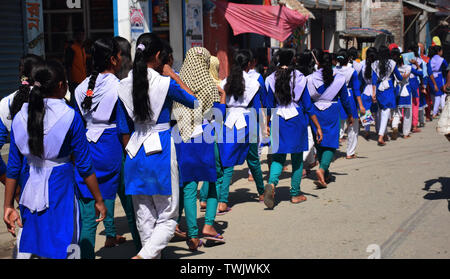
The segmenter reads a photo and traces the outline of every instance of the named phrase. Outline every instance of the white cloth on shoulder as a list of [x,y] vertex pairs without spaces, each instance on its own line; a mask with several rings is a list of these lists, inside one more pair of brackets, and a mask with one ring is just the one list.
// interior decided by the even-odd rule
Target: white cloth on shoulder
[[119,98],[123,103],[129,115],[133,120],[135,124],[135,131],[132,135],[125,149],[132,160],[135,156],[143,144],[147,155],[163,151],[162,150],[159,136],[159,132],[170,129],[169,123],[160,124],[156,124],[167,96],[170,84],[170,77],[166,77],[162,76],[152,68],[148,68],[147,74],[147,78],[149,82],[149,87],[148,92],[151,110],[152,110],[153,114],[152,118],[144,123],[137,123],[134,111],[133,98],[132,94],[133,86],[133,80],[132,71],[129,73],[128,77],[122,80],[119,85],[118,90]]
[[[247,126],[245,119],[245,113],[250,112],[247,108],[250,103],[258,91],[260,87],[259,82],[253,78],[247,73],[243,70],[243,75],[245,86],[243,95],[236,100],[231,94],[226,96],[226,104],[228,108],[228,114],[224,125],[231,129],[235,126],[239,130]],[[224,89],[228,79],[224,79],[220,84],[220,88]]]
[[373,63],[372,62],[372,67],[373,71],[377,74],[378,77],[381,81],[378,87],[379,92],[380,91],[384,91],[390,87],[389,81],[391,78],[391,76],[395,69],[396,63],[396,62],[391,59],[389,59],[389,64],[388,71],[382,80],[380,76],[379,64],[379,60],[378,60]]
[[73,121],[75,113],[62,99],[56,99],[44,98],[44,104],[45,113],[44,118],[44,150],[42,158],[35,156],[30,153],[28,142],[29,137],[27,131],[28,109],[28,103],[25,103],[15,118],[12,124],[15,138],[15,142],[21,154],[27,157],[28,163],[30,167],[30,175],[24,187],[19,203],[27,208],[32,212],[39,212],[49,208],[49,204],[48,181],[54,167],[70,162],[70,157],[57,158],[67,133]]
[[90,77],[86,78],[75,90],[75,98],[80,111],[86,122],[86,126],[87,130],[86,135],[89,142],[97,142],[100,137],[103,133],[105,129],[111,128],[115,128],[116,124],[108,123],[118,99],[118,93],[117,89],[119,85],[119,80],[115,75],[110,73],[106,74],[102,74],[100,73],[97,78],[95,84],[91,108],[89,111],[85,111],[81,106],[87,93]]

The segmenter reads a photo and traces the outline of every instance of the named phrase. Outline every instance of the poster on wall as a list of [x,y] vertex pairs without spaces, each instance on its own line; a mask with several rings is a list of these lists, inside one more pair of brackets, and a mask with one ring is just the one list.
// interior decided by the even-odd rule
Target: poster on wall
[[133,41],[137,41],[138,37],[143,33],[145,32],[144,23],[145,19],[144,18],[144,14],[141,8],[137,7],[131,7],[130,10],[130,15],[131,35],[131,40]]
[[169,25],[169,0],[152,0],[152,19],[153,27],[168,27]]
[[28,53],[37,55],[41,56],[45,54],[44,43],[44,36],[43,17],[42,0],[28,0],[25,2],[26,8],[26,20],[27,40]]
[[199,46],[203,46],[203,19],[202,4],[202,0],[185,0],[185,18],[186,22],[185,24],[186,28],[185,32],[186,44],[186,51],[193,47]]

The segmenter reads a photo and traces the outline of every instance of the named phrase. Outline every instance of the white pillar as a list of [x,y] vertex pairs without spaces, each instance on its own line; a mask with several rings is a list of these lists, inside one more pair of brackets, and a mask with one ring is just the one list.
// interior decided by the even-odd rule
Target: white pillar
[[170,44],[173,50],[174,63],[173,68],[178,71],[181,67],[183,60],[184,53],[183,38],[183,14],[182,1],[170,1],[169,5],[170,29]]
[[361,5],[361,27],[363,28],[367,28],[371,27],[370,16],[371,18],[371,6],[372,0],[362,0]]

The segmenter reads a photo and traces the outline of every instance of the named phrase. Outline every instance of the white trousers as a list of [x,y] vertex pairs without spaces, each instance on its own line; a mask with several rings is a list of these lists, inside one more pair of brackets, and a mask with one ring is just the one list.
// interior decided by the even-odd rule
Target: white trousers
[[314,146],[314,140],[312,131],[310,126],[308,126],[308,151],[304,152],[303,153],[303,160],[304,162],[303,167],[305,170],[305,167],[309,166],[315,162],[315,158],[316,150]]
[[174,234],[177,223],[179,204],[179,180],[178,165],[176,157],[176,153],[174,144],[172,139],[171,144],[171,182],[172,196],[154,195],[155,196],[140,195],[133,195],[132,199],[136,217],[136,223],[142,244],[142,248],[137,255],[145,259],[157,259],[161,258],[161,252],[168,244]]
[[391,109],[387,108],[383,110],[379,109],[379,126],[378,135],[383,136],[385,135],[387,128],[387,124],[390,117],[390,110]]
[[423,108],[419,108],[419,116],[418,114],[419,119],[419,123],[421,123],[421,124],[425,123],[425,116],[424,118],[425,113],[425,109]]
[[341,119],[340,122],[340,139],[342,139],[343,138],[345,133],[348,128],[347,122],[346,119]]
[[444,94],[440,96],[435,96],[434,99],[433,112],[433,116],[437,115],[438,111],[439,113],[439,108],[443,109],[445,105],[445,102],[446,94]]
[[16,244],[13,251],[13,258],[16,259],[30,259],[32,256],[32,254],[30,253],[19,252],[20,246],[21,234],[23,229],[19,227],[17,233]]
[[412,127],[412,109],[410,108],[398,108],[394,110],[392,125],[392,128],[398,128],[400,121],[401,123],[402,113],[403,115],[403,127],[402,132],[404,136],[405,136],[409,135]]
[[355,154],[356,149],[358,141],[359,125],[359,119],[354,119],[352,125],[348,126],[348,133],[347,152],[347,156],[351,156]]

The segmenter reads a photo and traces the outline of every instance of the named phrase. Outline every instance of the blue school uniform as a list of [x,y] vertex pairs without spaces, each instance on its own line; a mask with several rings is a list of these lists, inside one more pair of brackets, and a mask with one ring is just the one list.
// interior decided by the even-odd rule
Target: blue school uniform
[[[334,70],[335,73],[340,73],[346,76],[346,87],[347,87],[351,110],[352,117],[355,119],[359,119],[357,101],[357,97],[361,97],[360,88],[361,85],[359,80],[357,71],[351,66],[347,66],[343,67],[337,66]],[[340,115],[342,121],[348,118],[348,116],[342,104],[340,99],[338,99],[338,103],[340,108]]]
[[372,75],[372,84],[376,84],[376,96],[379,108],[383,110],[388,109],[393,109],[397,107],[396,97],[398,94],[398,89],[396,89],[393,82],[393,77],[397,78],[400,82],[403,79],[397,68],[396,63],[392,60],[390,60],[390,67],[392,72],[387,74],[389,75],[382,81],[379,76],[378,61],[373,64],[374,71]]
[[[418,86],[417,84],[413,85],[411,85],[411,81],[416,82],[417,82],[416,75],[422,75],[422,72],[415,69],[411,66],[406,65],[402,67],[405,68],[407,72],[411,72],[410,73],[415,75],[411,80],[411,74],[407,81],[403,80],[402,85],[399,85],[398,102],[398,107],[403,108],[410,108],[412,105],[412,98],[419,95],[417,93]],[[408,96],[402,96],[402,91],[404,93],[408,92]],[[415,96],[414,93],[414,86],[417,86],[415,90]]]
[[[86,125],[86,131],[94,167],[99,186],[100,191],[104,199],[113,200],[115,199],[120,180],[120,173],[122,165],[123,154],[123,150],[120,137],[121,136],[119,124],[123,122],[117,120],[125,117],[124,112],[117,96],[117,88],[120,81],[112,74],[99,74],[96,81],[96,85],[94,89],[94,98],[102,95],[100,100],[94,100],[89,112],[82,112],[81,104],[84,99],[89,81],[89,77],[76,88],[75,95],[77,104],[76,111],[80,113]],[[94,199],[83,179],[77,171],[76,173],[76,181],[81,194],[85,198]],[[92,130],[99,130],[91,135]],[[101,114],[101,120],[96,114]],[[111,104],[104,104],[107,102],[111,102]]]
[[[131,135],[130,141],[126,147],[127,153],[124,168],[125,191],[126,195],[171,195],[171,160],[172,132],[170,127],[171,113],[173,102],[178,102],[190,108],[194,108],[194,102],[196,98],[185,91],[173,80],[168,77],[162,77],[155,70],[148,68],[148,77],[154,79],[148,82],[155,85],[149,88],[149,96],[151,108],[154,114],[151,121],[145,123],[141,123],[134,121],[134,130]],[[133,103],[131,95],[132,87],[132,73],[126,79],[122,80],[119,86],[119,96],[125,107],[130,118],[134,120],[133,109]],[[138,139],[140,135],[147,135],[145,140]],[[134,139],[137,144],[133,143]]]
[[[0,102],[0,151],[7,142],[7,139],[10,134],[11,127],[12,121],[10,113],[10,108],[14,98],[17,91],[3,98]],[[24,185],[23,181],[27,178],[27,174],[29,167],[28,167],[26,158],[24,158],[22,168],[18,182],[19,185]],[[2,156],[0,156],[0,176],[6,174],[7,170],[7,167],[4,161]]]
[[266,86],[265,81],[261,74],[259,74],[256,70],[252,69],[248,71],[248,73],[250,77],[255,79],[257,80],[259,84],[261,89],[260,96],[260,100],[262,107],[267,108],[267,102],[268,94]]
[[[44,99],[47,106],[53,107],[57,106],[71,112],[73,116],[59,121],[70,127],[65,135],[59,135],[63,141],[56,159],[53,161],[61,161],[61,163],[53,168],[48,179],[48,209],[35,211],[21,203],[29,185],[22,187],[20,208],[23,226],[19,252],[30,253],[47,258],[63,259],[67,257],[67,249],[70,244],[77,244],[79,235],[79,220],[78,205],[76,201],[76,195],[74,171],[74,166],[69,158],[73,158],[75,166],[82,177],[87,177],[95,172],[92,163],[83,123],[81,117],[72,110],[63,100],[51,99]],[[11,144],[8,163],[7,178],[19,179],[24,158],[23,154],[16,143],[15,133],[18,141],[24,141],[23,136],[27,133],[18,114],[14,119],[11,134]],[[27,116],[28,103],[20,110]],[[47,153],[47,148],[44,144],[44,149]],[[46,114],[50,113],[46,109]],[[29,176],[27,180],[33,178]],[[32,155],[26,154],[27,157]]]
[[[180,185],[193,181],[201,181],[214,182],[217,180],[216,161],[214,154],[214,148],[216,133],[216,131],[221,129],[221,123],[214,122],[202,124],[203,133],[193,138],[191,138],[185,143],[181,138],[178,131],[174,131],[177,139],[173,138],[176,142],[175,146],[176,150],[180,176]],[[225,114],[225,104],[214,103],[213,107],[220,110],[223,116]]]
[[[312,110],[312,114],[315,114],[321,127],[323,134],[323,141],[317,146],[333,148],[335,149],[339,148],[339,136],[340,132],[339,113],[339,109],[338,100],[341,99],[341,102],[347,114],[351,112],[351,105],[350,98],[348,95],[348,91],[344,81],[341,80],[346,78],[336,74],[335,79],[331,85],[327,86],[323,84],[321,70],[321,69],[308,76],[308,92],[310,95],[313,103]],[[328,88],[333,91],[327,100],[329,106],[325,108],[320,106],[321,100],[319,96],[328,93]],[[317,134],[317,130],[311,121],[311,128],[315,136]],[[314,79],[321,80],[315,83]],[[311,89],[317,91],[316,95]]]
[[364,77],[366,66],[366,62],[365,60],[361,62],[362,66],[362,68],[359,74],[359,78],[361,85],[362,90],[361,97],[362,102],[365,109],[370,111],[374,114],[377,110],[378,108],[375,102],[374,104],[372,98],[373,93],[372,76],[372,69],[371,72],[369,80]]
[[[421,70],[419,71],[415,65],[411,65],[413,70],[411,72],[410,79],[409,81],[412,92],[412,97],[414,98],[418,98],[419,96],[420,83],[420,79],[423,78],[423,71]],[[422,63],[422,59],[420,58],[416,58],[416,59],[421,66]]]
[[[243,164],[249,151],[250,143],[257,143],[258,132],[257,121],[258,115],[247,109],[252,108],[258,113],[261,107],[261,99],[260,95],[264,94],[262,88],[258,82],[250,77],[246,72],[243,72],[246,87],[244,93],[244,95],[235,101],[233,96],[227,96],[227,113],[223,127],[223,134],[217,136],[223,140],[218,143],[220,157],[223,167],[230,167]],[[221,82],[221,87],[224,88],[226,81],[226,79]],[[234,116],[237,115],[239,120],[237,122]],[[242,128],[240,124],[244,125],[246,126]],[[237,123],[240,127],[235,127]]]
[[446,70],[448,66],[448,64],[446,60],[438,55],[434,55],[430,60],[428,64],[427,62],[427,69],[428,75],[433,75],[434,78],[439,91],[435,92],[434,84],[429,77],[429,83],[431,94],[435,95],[436,96],[441,96],[445,93],[442,92],[442,88],[446,82],[443,74]]
[[[266,79],[268,87],[267,88],[268,96],[267,101],[267,105],[269,116],[272,115],[271,128],[271,135],[272,151],[278,154],[299,153],[308,150],[308,133],[309,117],[313,115],[312,108],[312,103],[306,85],[306,78],[297,70],[292,73],[291,84],[294,84],[294,73],[295,75],[295,85],[293,89],[294,93],[292,97],[292,102],[287,106],[280,106],[276,99],[274,92],[275,88],[275,73],[273,73]],[[292,114],[287,118],[283,110],[287,110],[286,114]],[[291,110],[297,110],[297,115],[293,116],[296,113]],[[272,120],[275,117],[277,121]]]
[[[4,122],[0,120],[0,151],[4,145],[5,143],[6,145],[7,138],[9,134],[9,133],[6,127],[3,123]],[[7,171],[6,165],[1,155],[0,157],[0,176],[6,174],[6,169]]]

